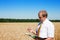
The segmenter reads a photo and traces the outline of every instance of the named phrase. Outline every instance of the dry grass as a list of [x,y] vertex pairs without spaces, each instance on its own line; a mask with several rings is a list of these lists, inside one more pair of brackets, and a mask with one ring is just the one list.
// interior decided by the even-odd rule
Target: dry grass
[[[35,30],[37,26],[38,23],[0,23],[0,40],[34,40],[32,38],[24,34],[27,32],[27,28],[30,27],[31,27]],[[60,38],[60,23],[58,22],[54,22],[55,27],[56,29],[55,34],[55,38],[56,40],[60,40],[59,36]]]

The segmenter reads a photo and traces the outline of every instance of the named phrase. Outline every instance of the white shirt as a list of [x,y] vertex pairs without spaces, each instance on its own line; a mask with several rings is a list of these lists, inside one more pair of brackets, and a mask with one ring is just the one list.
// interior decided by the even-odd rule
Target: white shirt
[[[54,26],[52,22],[51,23],[48,19],[44,19],[46,20],[42,23],[39,35],[39,37],[44,38],[52,37],[53,39],[54,35]],[[40,23],[39,23],[36,31],[36,33],[39,27],[40,27]]]

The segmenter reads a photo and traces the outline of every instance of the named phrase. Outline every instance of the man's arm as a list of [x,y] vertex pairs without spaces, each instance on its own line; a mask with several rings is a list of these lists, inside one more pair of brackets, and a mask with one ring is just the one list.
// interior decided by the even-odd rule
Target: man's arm
[[51,25],[49,25],[48,27],[48,31],[47,35],[48,33],[48,38],[45,40],[53,40],[54,38],[54,29],[55,31],[54,26],[53,24]]

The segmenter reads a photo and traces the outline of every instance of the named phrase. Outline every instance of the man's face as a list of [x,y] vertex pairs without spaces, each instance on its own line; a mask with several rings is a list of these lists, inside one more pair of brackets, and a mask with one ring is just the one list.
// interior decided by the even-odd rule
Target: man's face
[[42,15],[42,13],[39,13],[38,16],[40,21],[43,22],[44,18]]

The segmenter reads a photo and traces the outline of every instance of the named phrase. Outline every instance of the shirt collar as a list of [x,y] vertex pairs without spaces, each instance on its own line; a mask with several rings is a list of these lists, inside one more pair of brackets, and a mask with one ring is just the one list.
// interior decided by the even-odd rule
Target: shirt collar
[[46,18],[43,23],[44,23],[49,19]]

